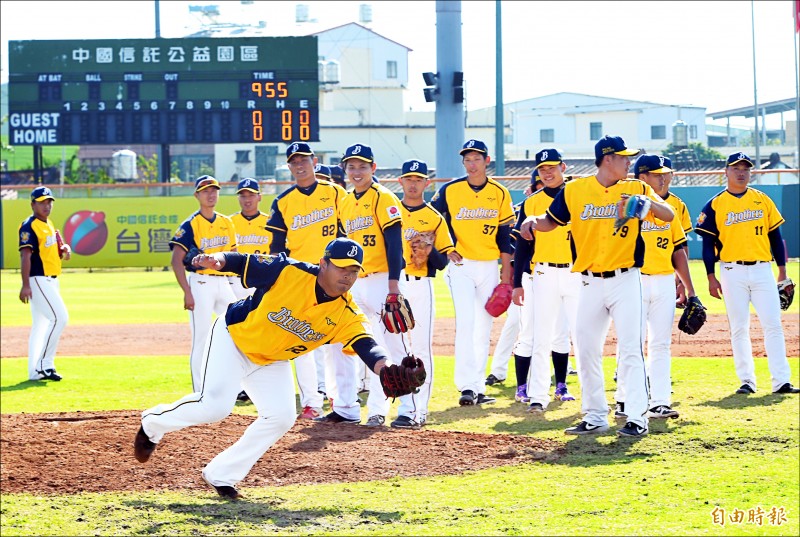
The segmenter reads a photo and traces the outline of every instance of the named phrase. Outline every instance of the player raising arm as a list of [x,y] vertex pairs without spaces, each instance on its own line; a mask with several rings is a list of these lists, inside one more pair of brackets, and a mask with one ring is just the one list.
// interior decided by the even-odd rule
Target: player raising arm
[[237,442],[214,458],[202,471],[203,479],[223,497],[233,499],[240,497],[236,487],[262,455],[290,429],[296,418],[294,388],[290,360],[328,343],[343,343],[346,349],[356,353],[380,379],[384,394],[393,396],[410,393],[425,381],[425,371],[420,362],[407,358],[400,366],[387,364],[387,354],[373,339],[366,319],[348,293],[362,268],[363,249],[351,239],[339,238],[329,243],[318,266],[297,261],[280,254],[273,256],[224,253],[197,256],[192,263],[195,267],[241,274],[244,285],[257,288],[253,296],[230,305],[226,314],[215,321],[205,351],[206,358],[199,392],[190,394],[171,404],[162,404],[143,412],[141,425],[134,440],[134,455],[139,462],[147,462],[165,434],[195,425],[220,421],[231,413],[242,384],[257,408],[258,415]]

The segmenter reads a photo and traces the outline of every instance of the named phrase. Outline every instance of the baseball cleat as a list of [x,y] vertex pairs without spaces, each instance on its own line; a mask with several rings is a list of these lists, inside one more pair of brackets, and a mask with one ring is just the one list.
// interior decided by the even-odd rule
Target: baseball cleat
[[575,370],[571,364],[569,365],[568,366],[568,375],[577,375],[578,373],[578,371],[576,369]]
[[671,409],[671,407],[667,405],[660,405],[649,409],[647,416],[649,418],[663,419],[670,418],[675,418],[679,417],[678,411]]
[[580,435],[597,434],[605,432],[609,430],[609,426],[607,424],[601,425],[594,425],[590,424],[585,421],[581,421],[578,425],[565,429],[565,434]]
[[628,417],[624,410],[624,402],[617,402],[614,414],[616,419],[625,419]]
[[636,437],[641,437],[649,434],[647,429],[632,422],[627,422],[624,427],[618,430],[617,433],[618,436]]
[[399,416],[389,425],[393,428],[406,429],[420,429],[421,425],[417,422],[411,418],[407,416]]
[[491,374],[487,376],[485,383],[487,386],[491,386],[495,384],[499,384],[504,382],[506,380],[504,379],[500,379],[493,374]]
[[473,390],[463,390],[459,402],[459,406],[467,406],[476,405],[478,397]]
[[322,409],[309,406],[305,406],[299,416],[300,419],[305,419],[312,420],[321,416],[322,414]]
[[216,491],[219,496],[226,499],[231,500],[238,500],[241,496],[237,489],[231,486],[224,485],[220,486],[215,485],[208,481],[203,474],[203,480]]
[[538,403],[532,403],[528,406],[527,410],[529,413],[538,414],[544,414],[545,410],[542,404]]
[[800,388],[795,387],[790,383],[785,383],[777,390],[773,393],[780,394],[791,394],[800,393]]
[[477,405],[486,404],[491,404],[496,402],[496,398],[488,396],[484,394],[478,394],[475,404]]
[[755,393],[755,391],[750,385],[745,383],[740,388],[736,390],[735,394],[750,394]]
[[565,383],[558,383],[554,395],[554,399],[562,401],[574,401],[575,399],[568,391],[567,387]]
[[37,371],[38,377],[30,380],[47,380],[58,381],[62,380],[62,376],[57,373],[55,369],[48,369],[41,371]]
[[250,401],[250,398],[247,393],[243,390],[237,395],[237,400],[240,401],[245,402]]
[[136,459],[141,463],[147,462],[155,450],[157,445],[151,441],[143,429],[142,425],[135,436],[134,447],[134,454]]
[[354,418],[352,419],[343,417],[336,412],[332,410],[329,414],[319,417],[312,419],[316,422],[329,423],[339,423],[356,424],[360,424],[360,418]]
[[524,384],[517,387],[517,389],[515,397],[515,401],[518,402],[526,403],[526,404],[530,402],[530,397],[527,396],[527,384]]
[[382,415],[374,415],[368,417],[367,421],[362,426],[371,427],[382,427],[385,423],[385,417]]

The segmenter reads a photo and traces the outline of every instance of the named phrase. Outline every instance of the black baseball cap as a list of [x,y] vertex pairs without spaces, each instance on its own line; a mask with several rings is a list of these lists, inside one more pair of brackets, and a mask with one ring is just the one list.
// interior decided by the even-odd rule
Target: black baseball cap
[[221,188],[219,183],[217,179],[212,176],[208,175],[205,175],[198,177],[195,183],[195,192],[198,192],[210,187],[213,187],[219,189]]
[[733,165],[739,162],[744,162],[750,166],[748,167],[753,167],[754,163],[748,155],[742,152],[737,152],[729,155],[727,159],[726,167]]
[[296,154],[308,156],[313,156],[314,154],[308,143],[302,142],[294,142],[288,146],[286,150],[286,156],[287,162]]
[[424,161],[412,159],[403,163],[400,177],[411,176],[418,176],[428,179],[428,170],[427,165]]
[[486,144],[482,141],[474,139],[469,139],[463,146],[459,153],[462,155],[469,151],[473,151],[488,155],[488,148]]
[[40,202],[48,199],[55,200],[51,190],[47,187],[42,186],[34,189],[31,193],[31,200],[35,202]]
[[258,182],[256,179],[247,177],[249,178],[245,178],[238,183],[236,194],[237,194],[243,191],[248,191],[256,193],[260,193],[260,190]]
[[625,156],[634,156],[638,154],[640,150],[629,149],[627,148],[623,139],[618,136],[610,136],[606,135],[598,141],[595,146],[595,156],[597,160],[608,154],[615,154]]
[[324,258],[338,267],[343,268],[351,266],[358,266],[363,272],[363,249],[358,243],[351,239],[344,237],[340,237],[328,243],[325,249]]
[[371,147],[363,144],[356,144],[347,148],[344,157],[340,160],[343,162],[355,158],[366,162],[373,163],[374,159],[373,153]]
[[665,162],[666,158],[658,155],[642,155],[635,161],[633,168],[633,173],[635,178],[638,178],[641,173],[647,173],[662,174],[672,172],[671,168],[667,166]]
[[560,153],[557,149],[544,149],[535,154],[535,163],[537,168],[543,165],[556,165],[564,162]]

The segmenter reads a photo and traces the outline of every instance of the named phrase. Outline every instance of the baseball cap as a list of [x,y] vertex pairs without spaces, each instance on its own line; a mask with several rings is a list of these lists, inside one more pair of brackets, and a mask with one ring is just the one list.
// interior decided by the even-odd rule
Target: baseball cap
[[47,199],[54,199],[52,192],[48,187],[41,186],[34,189],[31,193],[31,200],[37,202],[43,201]]
[[671,169],[669,170],[674,171],[673,167],[672,166],[671,160],[669,157],[665,156],[661,157],[661,158],[663,162],[663,165]]
[[374,162],[374,159],[371,147],[361,144],[356,144],[347,148],[344,157],[340,160],[343,162],[353,158],[359,159],[370,163]]
[[459,154],[463,155],[465,153],[469,151],[473,151],[485,154],[488,154],[488,148],[486,144],[479,140],[471,139],[465,142],[460,151]]
[[286,158],[288,162],[295,154],[310,156],[314,155],[313,151],[307,143],[303,142],[294,142],[288,146],[286,150]]
[[428,179],[428,170],[427,165],[424,161],[412,159],[403,163],[400,177],[409,176],[417,176],[422,177]]
[[208,175],[203,175],[198,178],[195,183],[195,192],[201,191],[209,187],[214,187],[220,190],[220,185],[218,181],[212,176]]
[[331,168],[326,165],[317,164],[314,169],[315,175],[320,176],[327,180],[332,180],[331,173]]
[[341,186],[346,188],[346,182],[344,176],[344,172],[341,167],[337,165],[332,165],[334,166],[330,166],[331,180]]
[[731,153],[727,159],[726,167],[733,165],[739,162],[743,162],[747,163],[751,167],[755,166],[753,162],[749,156],[741,152]]
[[531,175],[531,187],[535,187],[536,183],[542,183],[543,185],[543,182],[539,175],[539,171],[538,168],[534,168],[534,169]]
[[558,150],[554,149],[545,149],[535,154],[535,163],[537,168],[543,165],[554,165],[559,164],[563,162],[561,155]]
[[325,249],[324,258],[328,260],[338,267],[343,268],[351,266],[357,266],[363,271],[363,249],[358,243],[351,239],[344,237],[340,237],[328,243]]
[[672,172],[672,169],[665,165],[665,158],[658,155],[640,155],[634,164],[633,169],[634,178],[638,178],[641,173],[646,173],[663,174]]
[[639,150],[628,149],[625,145],[624,140],[618,136],[610,136],[606,135],[598,141],[595,146],[595,156],[597,160],[608,154],[615,154],[625,156],[634,156],[638,154]]
[[239,182],[237,188],[237,194],[243,191],[248,191],[256,193],[260,193],[258,181],[253,178],[245,178]]

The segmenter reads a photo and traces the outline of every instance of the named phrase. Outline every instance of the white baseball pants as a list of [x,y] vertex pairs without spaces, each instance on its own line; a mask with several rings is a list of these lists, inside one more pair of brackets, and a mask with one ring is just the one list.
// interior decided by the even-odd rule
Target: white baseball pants
[[775,280],[770,262],[761,262],[750,266],[721,262],[720,280],[730,327],[732,351],[736,372],[742,384],[748,384],[755,390],[757,389],[752,347],[749,333],[750,319],[749,304],[752,302],[764,333],[764,344],[768,359],[773,391],[790,381],[790,368],[786,355],[786,347],[781,321],[780,303]]
[[235,406],[237,395],[243,386],[258,411],[258,416],[246,430],[238,441],[215,457],[203,470],[204,477],[215,486],[236,486],[248,473],[262,455],[292,427],[297,416],[295,405],[295,393],[290,361],[281,361],[262,366],[255,364],[239,351],[228,332],[224,317],[219,317],[215,322],[207,340],[206,355],[198,392],[190,394],[170,404],[158,405],[142,412],[142,426],[151,441],[158,443],[166,433],[179,430],[190,426],[220,421],[229,415]]
[[498,261],[477,261],[464,258],[461,264],[449,263],[446,272],[446,276],[453,300],[456,321],[455,362],[454,380],[458,391],[473,390],[476,394],[485,393],[485,374],[489,353],[491,329],[494,318],[485,310],[486,302],[499,282]]
[[61,296],[59,280],[55,277],[45,276],[33,276],[29,278],[32,295],[30,302],[31,306],[32,324],[29,337],[28,358],[28,369],[29,379],[36,380],[41,377],[37,372],[55,368],[54,361],[57,348],[61,335],[68,322],[68,312]]
[[195,303],[194,310],[189,312],[190,326],[192,338],[192,344],[190,356],[190,367],[192,378],[193,391],[199,391],[204,348],[213,320],[213,315],[224,315],[229,304],[237,300],[232,290],[228,277],[224,276],[217,276],[195,273],[188,273],[187,277]]
[[[432,345],[433,341],[433,327],[435,316],[435,303],[433,281],[431,277],[422,277],[408,276],[403,272],[400,279],[400,288],[403,295],[408,300],[414,314],[415,322],[415,328],[408,332],[406,337],[410,344],[411,353],[422,361],[427,374],[424,384],[419,388],[419,392],[405,399],[401,399],[398,415],[407,415],[419,423],[423,423],[427,420],[428,408],[431,395],[434,373],[434,365]],[[406,403],[411,403],[410,407],[406,407]]]
[[508,366],[511,355],[514,353],[514,348],[520,334],[521,313],[522,307],[517,305],[512,302],[509,307],[506,313],[506,318],[498,340],[495,347],[491,362],[491,373],[497,378],[501,380],[506,379],[508,374]]
[[647,378],[642,350],[642,295],[639,268],[632,268],[624,272],[616,271],[615,277],[605,279],[583,274],[578,299],[576,338],[578,368],[581,382],[582,411],[585,415],[584,421],[592,425],[608,425],[608,406],[605,395],[602,358],[603,346],[612,318],[618,335],[620,373],[626,388],[625,410],[629,421],[647,429],[648,423],[646,416],[648,400]]

